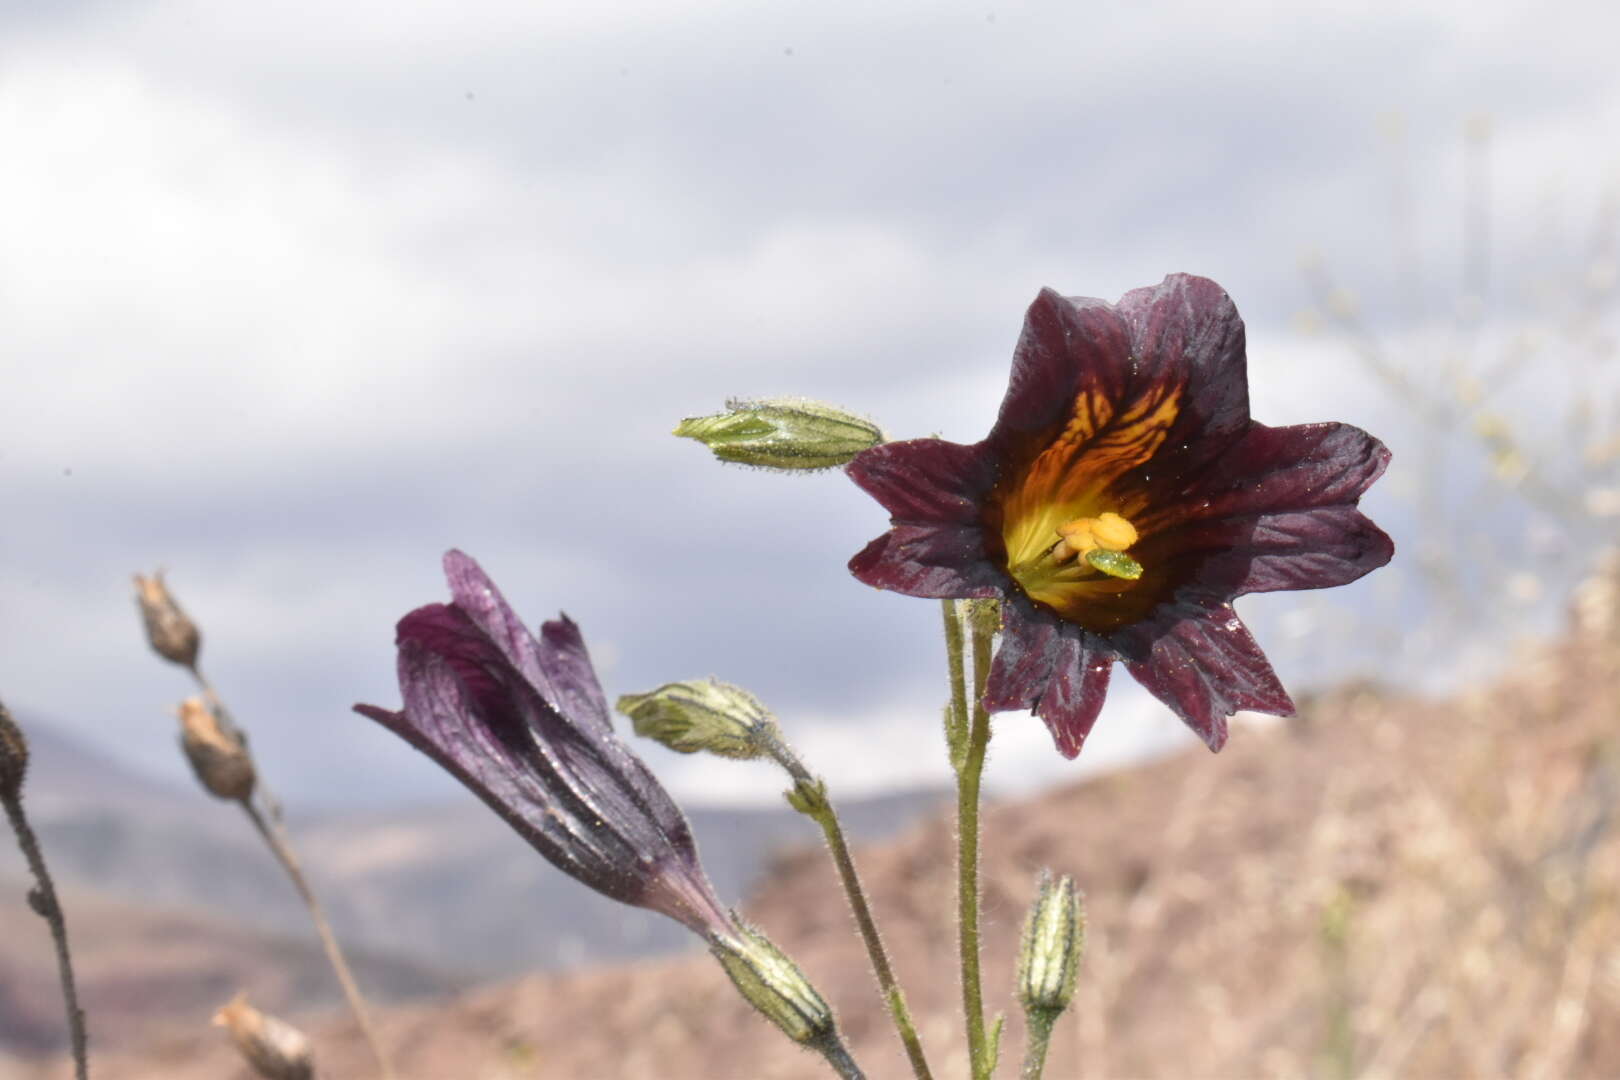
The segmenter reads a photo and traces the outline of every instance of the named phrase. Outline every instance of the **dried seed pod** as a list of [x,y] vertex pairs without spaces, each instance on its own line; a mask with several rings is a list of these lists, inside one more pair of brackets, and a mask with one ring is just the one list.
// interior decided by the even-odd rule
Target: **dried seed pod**
[[198,779],[209,792],[221,799],[244,800],[251,796],[256,783],[256,772],[243,735],[200,698],[194,697],[183,701],[179,709],[182,748]]
[[270,1080],[312,1080],[314,1072],[310,1042],[303,1033],[285,1021],[262,1013],[248,1004],[244,992],[239,995],[219,1010],[213,1018],[214,1025],[225,1027],[233,1043],[256,1072]]
[[134,575],[137,601],[151,647],[161,656],[175,663],[194,669],[200,647],[200,632],[170,594],[163,580],[162,572],[158,571],[149,578],[139,574]]
[[21,730],[11,717],[4,705],[0,702],[0,794],[8,800],[15,800],[19,797],[29,761],[29,747]]

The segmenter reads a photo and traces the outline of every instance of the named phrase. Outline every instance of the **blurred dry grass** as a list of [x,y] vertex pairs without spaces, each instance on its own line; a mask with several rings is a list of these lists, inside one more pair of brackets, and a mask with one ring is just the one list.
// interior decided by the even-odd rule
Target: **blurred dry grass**
[[[1088,893],[1090,945],[1075,1006],[1056,1031],[1049,1077],[1552,1077],[1620,1075],[1620,736],[1620,560],[1613,559],[1578,591],[1570,633],[1555,645],[1516,650],[1498,682],[1437,702],[1357,686],[1305,703],[1298,721],[1241,728],[1219,757],[1200,751],[993,810],[987,825],[987,995],[999,1007],[1011,993],[1013,941],[1039,865],[1073,873]],[[747,1013],[710,959],[695,957],[519,981],[475,991],[447,1005],[392,1009],[380,1025],[406,1076],[439,1080],[516,1080],[530,1077],[819,1078],[825,1069]],[[963,1076],[953,961],[951,823],[942,817],[859,857],[940,1078]],[[882,1015],[833,874],[819,850],[786,853],[748,911],[800,960],[841,1012],[858,1056],[874,1078],[906,1076],[904,1061]],[[246,1076],[227,1048],[199,1024],[197,1035],[97,1063],[102,1076],[183,1080]],[[362,1042],[343,1018],[308,1023],[326,1076],[370,1076]],[[1009,1016],[1004,1074],[1021,1051],[1022,1025]],[[0,1077],[65,1077],[62,1065]]]
[[[1301,267],[1312,306],[1299,314],[1299,327],[1336,338],[1395,410],[1396,425],[1380,432],[1398,452],[1378,495],[1394,495],[1406,504],[1404,518],[1382,523],[1399,531],[1400,557],[1374,580],[1380,609],[1363,617],[1335,604],[1334,596],[1295,598],[1296,610],[1318,612],[1298,644],[1305,655],[1291,671],[1312,670],[1311,654],[1331,639],[1329,675],[1346,670],[1342,657],[1359,654],[1431,686],[1496,655],[1527,618],[1539,618],[1572,589],[1613,536],[1620,509],[1620,178],[1611,175],[1591,185],[1591,205],[1573,205],[1567,190],[1578,177],[1548,166],[1531,214],[1495,204],[1500,174],[1489,116],[1473,115],[1462,126],[1457,162],[1462,186],[1451,204],[1436,199],[1440,178],[1419,174],[1403,115],[1391,114],[1382,126],[1390,174],[1388,263],[1364,291],[1321,254],[1309,254]],[[1434,255],[1436,237],[1456,248]]]

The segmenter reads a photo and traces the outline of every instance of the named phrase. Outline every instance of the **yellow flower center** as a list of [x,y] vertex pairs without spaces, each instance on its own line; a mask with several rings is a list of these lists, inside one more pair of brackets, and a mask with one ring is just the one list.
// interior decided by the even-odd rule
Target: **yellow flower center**
[[1057,533],[1063,538],[1064,548],[1058,556],[1062,562],[1075,555],[1084,556],[1097,549],[1118,552],[1127,551],[1138,539],[1138,532],[1131,523],[1117,513],[1108,510],[1095,518],[1081,517],[1058,527]]
[[1079,517],[1057,526],[1049,542],[1032,551],[1026,546],[1020,559],[1010,560],[1008,570],[1030,596],[1064,613],[1073,607],[1080,594],[1110,592],[1142,577],[1143,567],[1125,552],[1140,539],[1134,524],[1115,511],[1105,511],[1093,517]]
[[985,523],[999,534],[1001,553],[1007,571],[1030,598],[1051,608],[1062,618],[1101,634],[1144,618],[1171,583],[1162,575],[1143,581],[1144,567],[1126,552],[1142,541],[1141,521],[1150,534],[1156,516],[1144,475],[1138,483],[1120,483],[1130,472],[1149,462],[1166,440],[1180,412],[1182,387],[1171,380],[1129,388],[1130,392],[1114,398],[1101,383],[1081,386],[1061,423],[1043,431],[1031,431],[1015,449],[987,506]]

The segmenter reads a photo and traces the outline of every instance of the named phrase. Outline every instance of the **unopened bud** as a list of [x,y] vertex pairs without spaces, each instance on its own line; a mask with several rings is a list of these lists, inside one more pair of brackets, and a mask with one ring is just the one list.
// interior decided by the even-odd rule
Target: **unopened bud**
[[829,1007],[792,960],[758,931],[738,920],[733,937],[716,937],[711,942],[711,950],[744,998],[796,1042],[807,1045],[821,1045],[836,1038],[835,1020]]
[[870,421],[821,402],[794,398],[727,401],[725,413],[684,419],[673,431],[676,436],[694,438],[710,448],[720,460],[782,470],[811,470],[837,467],[849,463],[856,455],[886,441],[880,428]]
[[665,684],[647,693],[624,695],[617,700],[616,709],[632,719],[635,732],[682,753],[705,751],[729,758],[746,759],[761,757],[780,736],[773,716],[758,699],[742,688],[712,678]]
[[1084,947],[1084,917],[1079,896],[1071,879],[1066,875],[1054,882],[1049,873],[1043,870],[1038,883],[1038,895],[1025,923],[1019,957],[1018,996],[1026,1011],[1049,1023],[1069,1005],[1074,993],[1080,960]]
[[20,728],[13,720],[4,704],[0,702],[0,794],[8,801],[16,801],[19,797],[29,762],[29,749],[27,741]]
[[256,774],[245,736],[200,698],[193,697],[183,701],[179,709],[182,748],[198,779],[209,792],[222,799],[245,800],[251,795],[255,785]]
[[307,1036],[285,1021],[262,1013],[248,1004],[244,993],[239,995],[218,1011],[213,1018],[214,1025],[225,1027],[232,1041],[243,1056],[258,1074],[271,1080],[310,1080],[314,1075],[311,1049]]
[[200,645],[200,634],[196,626],[182,610],[168,591],[160,571],[149,578],[139,574],[134,575],[137,600],[151,648],[164,658],[187,667],[195,667]]

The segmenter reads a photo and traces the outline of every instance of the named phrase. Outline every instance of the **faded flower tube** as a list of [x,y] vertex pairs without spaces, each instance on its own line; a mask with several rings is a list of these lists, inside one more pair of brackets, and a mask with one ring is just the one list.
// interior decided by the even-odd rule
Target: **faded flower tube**
[[356,711],[384,725],[454,775],[553,865],[611,899],[668,915],[704,939],[748,1001],[798,1042],[820,1052],[844,1078],[860,1076],[826,1013],[808,1008],[803,1025],[794,1021],[789,1004],[821,1001],[807,982],[786,980],[787,959],[722,905],[701,865],[689,824],[671,797],[641,760],[614,734],[606,701],[577,626],[565,616],[542,625],[539,637],[533,636],[475,561],[457,550],[443,558],[453,602],[423,606],[407,614],[397,625],[398,675],[404,706],[399,712],[358,704]]

